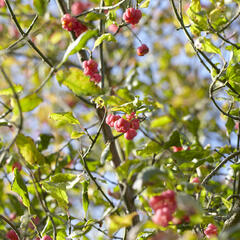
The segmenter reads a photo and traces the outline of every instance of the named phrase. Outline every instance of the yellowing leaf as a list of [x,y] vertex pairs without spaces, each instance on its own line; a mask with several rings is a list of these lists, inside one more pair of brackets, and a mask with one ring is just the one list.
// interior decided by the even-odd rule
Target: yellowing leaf
[[112,236],[115,232],[124,227],[128,227],[132,225],[132,222],[133,218],[138,214],[135,212],[132,213],[124,216],[117,216],[119,215],[111,216],[108,219],[108,227],[109,235]]
[[28,164],[29,163],[30,165],[34,165],[36,164],[41,165],[45,162],[44,157],[37,149],[33,140],[33,139],[27,136],[22,135],[24,134],[20,134],[17,136],[16,143],[18,148],[21,154]]

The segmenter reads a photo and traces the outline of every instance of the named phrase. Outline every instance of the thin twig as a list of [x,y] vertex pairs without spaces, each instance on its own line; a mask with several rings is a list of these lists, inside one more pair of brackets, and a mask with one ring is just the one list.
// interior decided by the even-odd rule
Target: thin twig
[[75,17],[77,18],[85,15],[92,12],[104,10],[112,10],[118,7],[125,2],[129,0],[121,0],[120,2],[112,6],[100,7],[94,8],[88,9],[90,10],[85,11],[80,14],[76,16]]
[[0,219],[1,219],[9,225],[16,233],[19,239],[19,240],[23,239],[21,237],[21,235],[19,231],[15,225],[9,220],[4,216],[1,214],[0,215]]
[[231,154],[227,157],[217,166],[204,178],[201,184],[204,185],[208,182],[210,178],[212,178],[221,167],[226,163],[235,157],[239,155],[240,155],[240,151],[236,151],[238,152],[235,152]]

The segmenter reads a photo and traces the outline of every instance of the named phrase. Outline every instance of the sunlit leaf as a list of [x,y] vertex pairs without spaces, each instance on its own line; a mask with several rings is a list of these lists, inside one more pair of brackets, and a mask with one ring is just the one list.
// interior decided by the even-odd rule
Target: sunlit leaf
[[29,199],[27,187],[21,175],[17,169],[16,167],[14,170],[14,178],[12,186],[12,191],[16,192],[21,198],[23,203],[26,207],[30,208],[30,201]]
[[95,83],[91,81],[89,77],[85,75],[84,75],[83,71],[77,68],[68,68],[70,69],[63,70],[59,70],[57,73],[56,77],[60,85],[62,84],[66,86],[75,94],[79,96],[95,96],[101,94],[101,90],[99,86],[95,85]]
[[19,150],[19,151],[25,160],[25,161],[31,165],[36,165],[34,164],[41,165],[45,162],[44,157],[38,150],[32,138],[22,135],[24,134],[20,134],[17,136],[16,143]]

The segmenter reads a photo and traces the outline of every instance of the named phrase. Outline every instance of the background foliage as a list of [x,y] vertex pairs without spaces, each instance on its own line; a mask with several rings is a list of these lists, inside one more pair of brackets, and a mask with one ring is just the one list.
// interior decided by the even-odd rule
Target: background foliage
[[[71,239],[205,239],[204,230],[209,223],[213,223],[219,228],[219,239],[239,239],[239,220],[240,172],[238,155],[240,154],[239,105],[240,87],[239,0],[200,1],[148,0],[144,1],[90,0],[91,7],[78,18],[88,26],[88,31],[77,37],[61,28],[61,16],[69,10],[73,1],[22,0],[6,1],[0,12],[0,62],[1,79],[0,96],[0,128],[1,135],[0,148],[0,215],[0,239],[6,239],[6,232],[13,228],[21,239],[34,239],[49,234],[54,240]],[[167,228],[154,224],[151,219],[153,213],[148,203],[149,199],[168,189],[174,190],[177,194],[178,209],[177,216],[190,215],[190,222],[178,224],[170,224]],[[122,115],[135,112],[141,121],[137,137],[129,141],[105,124],[105,116],[112,112]],[[82,61],[88,59],[90,55],[98,62],[103,79],[101,84],[95,85],[82,71]],[[134,26],[123,24],[122,15],[128,6],[138,6],[143,14],[140,23]],[[143,57],[137,56],[136,50],[142,43],[147,44],[151,52]],[[28,224],[37,217],[41,220],[31,228]],[[194,177],[199,177],[201,184],[190,183]],[[17,162],[21,162],[22,170],[12,167]],[[165,236],[152,237],[160,231],[164,231]],[[111,24],[117,24],[117,32],[110,29]],[[181,151],[173,152],[173,146],[182,147]]]

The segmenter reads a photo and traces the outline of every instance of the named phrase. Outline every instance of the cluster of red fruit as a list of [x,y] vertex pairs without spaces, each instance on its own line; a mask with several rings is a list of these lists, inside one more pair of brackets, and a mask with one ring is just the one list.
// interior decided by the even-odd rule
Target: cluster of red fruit
[[[139,23],[140,19],[141,19],[142,15],[141,11],[138,9],[131,8],[127,8],[123,15],[123,19],[126,23],[134,25]],[[149,52],[149,49],[146,44],[142,44],[141,46],[137,48],[137,53],[139,56],[143,56]]]
[[[6,238],[8,238],[10,240],[19,240],[19,239],[15,231],[11,229],[12,230],[8,231],[7,235],[6,233]],[[46,235],[40,239],[39,237],[35,238],[35,240],[54,240],[48,235]]]
[[124,133],[124,137],[128,140],[132,140],[137,134],[137,130],[139,129],[139,124],[140,122],[138,118],[136,118],[135,112],[133,112],[129,115],[130,114],[126,114],[126,119],[118,115],[109,114],[106,118],[106,122],[110,127],[114,127],[117,132],[119,132]]
[[87,26],[86,26],[77,19],[69,14],[65,14],[61,19],[62,25],[63,28],[68,31],[72,31],[74,32],[76,37],[80,36],[80,35],[88,29]]
[[176,211],[177,205],[175,194],[175,192],[171,190],[164,191],[161,195],[152,197],[149,202],[150,207],[154,210],[155,213],[153,217],[152,218],[153,222],[160,225],[164,227],[167,227],[169,222],[173,220],[173,213]]
[[92,59],[88,60],[87,60],[83,62],[84,74],[88,76],[90,76],[90,81],[92,81],[96,83],[96,84],[100,82],[102,78],[100,74],[99,75],[98,66],[97,62]]
[[218,235],[218,231],[216,226],[215,225],[211,223],[212,224],[208,224],[207,228],[204,230],[204,234],[205,234],[207,238],[211,238],[216,236]]

